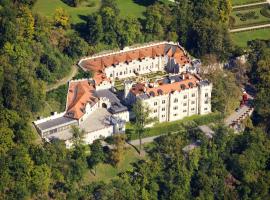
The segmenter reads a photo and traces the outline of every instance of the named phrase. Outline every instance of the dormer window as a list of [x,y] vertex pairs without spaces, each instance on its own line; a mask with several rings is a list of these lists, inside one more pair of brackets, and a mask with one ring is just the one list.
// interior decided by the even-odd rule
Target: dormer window
[[180,87],[183,91],[186,87],[184,84],[181,84]]
[[191,89],[194,85],[192,82],[189,82],[188,84]]
[[150,96],[155,97],[155,94],[152,90],[149,94]]

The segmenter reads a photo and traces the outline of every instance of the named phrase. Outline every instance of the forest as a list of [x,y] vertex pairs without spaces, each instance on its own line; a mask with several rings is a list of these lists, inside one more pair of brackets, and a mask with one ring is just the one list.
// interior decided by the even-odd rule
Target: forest
[[[208,77],[216,85],[213,94],[213,110],[225,114],[234,108],[233,100],[238,96],[242,78],[248,78],[256,89],[255,112],[251,119],[247,121],[245,131],[240,134],[235,134],[221,123],[215,127],[215,137],[210,141],[200,133],[184,127],[181,133],[159,137],[147,150],[148,159],[135,162],[131,170],[120,174],[117,178],[107,182],[94,182],[85,184],[81,181],[88,169],[95,169],[96,164],[107,160],[106,155],[98,141],[89,146],[85,146],[80,143],[80,132],[76,130],[76,145],[71,149],[66,149],[63,142],[55,141],[51,143],[39,142],[31,122],[36,114],[43,108],[46,98],[46,86],[64,77],[81,56],[90,55],[106,49],[118,49],[128,45],[158,40],[176,40],[194,56],[201,58],[215,57],[219,61],[223,61],[242,52],[239,47],[233,46],[228,31],[228,21],[232,3],[228,0],[177,0],[173,7],[158,1],[148,7],[143,19],[120,17],[118,7],[114,0],[103,0],[99,11],[88,15],[85,23],[75,26],[71,24],[67,13],[62,9],[57,9],[52,20],[31,12],[36,0],[0,0],[0,195],[0,199],[91,199],[95,200],[118,199],[140,199],[144,200],[161,199],[270,199],[270,49],[270,41],[253,41],[249,43],[248,67],[239,66],[233,71],[227,71],[225,77],[221,71],[209,73]],[[191,137],[201,140],[201,146],[188,153],[183,153],[182,149],[191,141]],[[117,155],[122,149],[114,151],[111,156]],[[116,138],[116,143],[122,144],[122,139]]]

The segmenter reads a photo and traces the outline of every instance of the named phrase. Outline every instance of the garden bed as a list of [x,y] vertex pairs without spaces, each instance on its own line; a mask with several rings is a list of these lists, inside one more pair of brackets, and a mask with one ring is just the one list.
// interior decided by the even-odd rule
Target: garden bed
[[247,7],[240,9],[234,9],[230,17],[230,27],[231,29],[248,27],[253,26],[262,25],[270,23],[270,17],[267,16],[270,12],[269,8],[270,9],[268,5],[264,4],[266,5],[261,5],[257,6]]

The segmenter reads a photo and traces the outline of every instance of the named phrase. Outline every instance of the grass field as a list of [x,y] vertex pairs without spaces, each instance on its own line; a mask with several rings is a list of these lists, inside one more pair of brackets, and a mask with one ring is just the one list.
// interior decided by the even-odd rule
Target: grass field
[[116,177],[119,173],[130,170],[132,169],[132,165],[130,165],[140,159],[144,159],[144,157],[140,156],[137,151],[133,148],[127,148],[125,151],[123,158],[120,162],[117,168],[109,164],[99,164],[98,163],[96,176],[94,176],[92,172],[89,170],[85,176],[83,182],[87,184],[88,183],[96,181],[103,181],[108,182],[112,179]]
[[126,16],[130,16],[140,18],[138,17],[142,17],[143,12],[146,11],[146,5],[141,4],[141,5],[134,2],[134,0],[117,0],[117,1],[120,11],[121,16],[125,17]]
[[[89,1],[88,5],[87,3],[83,4],[78,7],[71,7],[60,0],[37,0],[36,4],[34,6],[33,11],[37,13],[39,13],[44,16],[51,17],[53,16],[56,9],[58,8],[62,8],[67,11],[71,17],[71,20],[74,24],[79,22],[83,22],[83,17],[88,15],[97,10],[100,6],[100,0],[87,0]],[[146,5],[147,6],[152,4],[146,1],[140,1],[143,3],[136,3],[136,1],[132,0],[117,0],[118,5],[120,10],[120,15],[124,17],[129,16],[141,18],[146,9]],[[89,6],[89,2],[94,2],[95,6]]]
[[[204,115],[205,116],[199,115],[195,115],[188,117],[183,118],[185,119],[175,121],[173,122],[168,122],[158,123],[152,127],[151,128],[147,128],[143,136],[141,137],[149,137],[159,135],[176,132],[184,129],[182,128],[186,126],[190,127],[191,124],[194,124],[195,126],[200,125],[212,123],[221,121],[224,117],[219,113],[210,113],[212,114]],[[138,135],[135,133],[133,125],[134,124],[128,123],[126,127],[126,133],[129,139],[132,140],[138,139]]]
[[247,46],[247,42],[252,40],[259,39],[270,39],[270,28],[266,28],[268,29],[261,29],[248,31],[235,33],[232,34],[232,38],[235,44],[241,47],[245,47]]
[[[258,7],[236,11],[234,9],[231,15],[235,20],[235,25],[234,23],[233,28],[238,27],[245,27],[250,26],[254,24],[258,25],[259,24],[270,23],[270,18],[268,18],[264,16],[261,15],[260,11],[263,7],[264,6],[259,6],[261,7]],[[245,20],[241,20],[240,16],[236,16],[240,14],[244,15],[251,12],[254,12],[257,18],[249,18]]]
[[[43,16],[51,17],[53,16],[56,9],[58,8],[62,8],[68,12],[71,18],[72,23],[84,22],[82,21],[84,20],[80,17],[86,16],[97,10],[100,6],[100,0],[89,0],[89,4],[85,3],[78,7],[71,7],[60,0],[37,0],[33,8],[33,11],[42,15]],[[92,2],[94,2],[95,5],[91,7],[91,6],[88,5]]]
[[233,6],[238,5],[248,4],[253,3],[262,2],[265,0],[232,0],[232,4]]

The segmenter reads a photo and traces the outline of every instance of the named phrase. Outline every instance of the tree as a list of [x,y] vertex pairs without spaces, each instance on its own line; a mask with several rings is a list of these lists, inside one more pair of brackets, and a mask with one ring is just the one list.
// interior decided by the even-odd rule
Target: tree
[[121,12],[120,11],[117,4],[116,0],[102,0],[101,3],[101,7],[100,11],[101,10],[107,7],[108,7],[112,9],[113,9],[114,13],[118,14],[117,15]]
[[76,34],[71,34],[69,37],[69,41],[67,46],[64,48],[64,52],[70,57],[74,58],[75,59],[79,58],[79,57],[87,55],[88,49],[88,44],[80,37]]
[[55,26],[64,28],[65,29],[69,27],[70,25],[70,19],[68,14],[63,8],[59,8],[55,10],[54,18],[54,22]]
[[120,161],[121,161],[124,151],[125,139],[125,135],[121,134],[115,134],[114,136],[113,134],[113,139],[114,149],[112,149],[111,158],[111,159],[113,163],[113,164],[117,166]]
[[0,129],[0,155],[3,155],[5,153],[14,146],[14,142],[13,141],[14,135],[13,131],[10,128],[2,127]]
[[91,155],[89,156],[87,160],[89,167],[93,169],[94,168],[95,170],[94,175],[96,175],[96,168],[97,164],[98,164],[103,161],[104,161],[105,157],[103,150],[103,148],[101,144],[100,140],[95,140],[90,146]]
[[213,111],[218,111],[222,113],[229,113],[239,106],[241,98],[241,92],[240,88],[236,83],[236,79],[234,75],[230,72],[226,70],[217,70],[219,69],[211,71],[206,77],[213,83],[212,97],[211,102]]
[[51,177],[50,179],[51,173],[51,172],[50,168],[46,165],[35,166],[31,173],[31,190],[36,194],[45,194],[48,192],[49,186],[51,182]]
[[140,142],[139,153],[141,154],[142,139],[142,135],[146,132],[145,131],[146,126],[155,121],[155,119],[150,117],[150,113],[151,111],[148,106],[144,104],[139,98],[133,106],[132,110],[135,115],[135,123],[134,125],[135,129],[135,133],[138,134]]
[[270,133],[270,111],[269,107],[270,103],[270,95],[269,97],[270,87],[270,42],[264,41],[254,41],[249,43],[249,45],[252,50],[249,56],[249,61],[251,65],[251,69],[249,73],[249,75],[257,91],[257,93],[255,101],[255,109],[257,116],[253,119],[257,122],[255,123],[260,123],[266,130],[266,131]]
[[129,45],[139,42],[143,41],[142,40],[141,26],[138,20],[134,18],[129,18],[129,17],[127,18],[122,20],[121,19],[117,25],[117,30],[118,36],[117,38],[119,47],[122,48]]
[[82,129],[81,131],[80,128],[76,126],[72,126],[72,131],[71,129],[73,136],[73,142],[75,146],[76,146],[80,145],[83,141],[83,137],[85,134],[85,130]]
[[87,41],[91,44],[98,44],[101,40],[103,37],[103,28],[102,19],[100,15],[96,13],[92,14],[93,15],[88,16],[87,20],[86,31],[86,35]]

